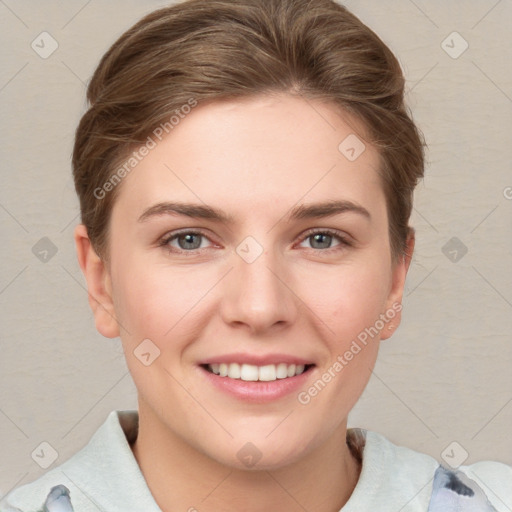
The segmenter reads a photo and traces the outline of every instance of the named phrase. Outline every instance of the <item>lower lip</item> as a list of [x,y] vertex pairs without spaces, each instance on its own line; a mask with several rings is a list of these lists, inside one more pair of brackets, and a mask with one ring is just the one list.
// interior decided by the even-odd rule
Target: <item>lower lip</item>
[[222,391],[236,398],[247,402],[260,403],[264,403],[276,400],[298,391],[305,385],[315,367],[311,367],[306,371],[299,375],[273,381],[244,381],[240,379],[234,379],[217,375],[200,366],[200,369],[208,381]]

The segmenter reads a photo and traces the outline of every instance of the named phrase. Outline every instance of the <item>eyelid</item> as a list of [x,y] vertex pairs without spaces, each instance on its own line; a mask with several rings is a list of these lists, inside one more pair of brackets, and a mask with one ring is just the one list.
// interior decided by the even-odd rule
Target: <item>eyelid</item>
[[[324,228],[318,227],[316,228],[310,228],[300,235],[299,244],[303,242],[312,235],[319,233],[328,235],[337,238],[340,243],[336,246],[324,249],[306,248],[313,251],[318,252],[328,253],[332,251],[340,250],[340,247],[349,246],[353,245],[348,234],[332,228]],[[214,244],[216,243],[210,239],[212,238],[201,228],[185,228],[169,232],[159,239],[158,245],[164,247],[168,247],[169,242],[175,239],[181,235],[190,234],[200,235],[207,239]],[[204,250],[208,248],[203,248],[187,250],[172,248],[171,252],[177,254],[188,253],[192,253]]]
[[[169,232],[162,236],[157,243],[158,243],[158,246],[167,247],[169,243],[173,240],[177,238],[181,235],[189,234],[193,234],[200,235],[207,239],[214,244],[216,243],[211,240],[211,236],[208,235],[203,229],[199,228],[184,228]],[[173,248],[170,252],[179,253],[191,253],[205,249],[206,248],[199,249],[185,250]]]
[[341,244],[325,249],[321,249],[309,248],[310,250],[323,253],[328,253],[332,251],[340,250],[340,247],[352,246],[353,244],[349,235],[344,232],[338,230],[333,228],[311,228],[301,235],[300,244],[311,236],[318,233],[325,234],[337,238]]

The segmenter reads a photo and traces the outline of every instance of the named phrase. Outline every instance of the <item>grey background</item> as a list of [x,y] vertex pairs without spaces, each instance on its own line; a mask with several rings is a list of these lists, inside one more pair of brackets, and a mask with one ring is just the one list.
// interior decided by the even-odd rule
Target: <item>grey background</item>
[[[377,430],[393,441],[441,459],[447,453],[469,463],[488,458],[512,464],[512,337],[512,143],[511,0],[479,0],[463,1],[353,0],[343,3],[379,34],[399,57],[408,81],[408,101],[430,147],[425,181],[418,187],[412,224],[417,228],[417,247],[406,286],[403,323],[394,337],[382,344],[380,357],[369,385],[349,419],[349,425]],[[136,393],[126,368],[119,340],[105,339],[95,331],[83,279],[77,263],[71,232],[78,221],[78,206],[71,177],[70,160],[74,131],[85,106],[85,84],[107,47],[141,16],[169,2],[124,0],[58,1],[0,0],[0,60],[1,154],[0,220],[2,232],[0,282],[1,323],[0,368],[0,495],[41,475],[53,452],[42,441],[54,447],[57,465],[82,447],[112,409],[136,408]],[[59,43],[56,51],[44,60],[30,45],[45,30]],[[455,31],[470,45],[457,59],[451,56],[463,49],[463,40],[450,34]],[[30,454],[45,452],[46,461]]]

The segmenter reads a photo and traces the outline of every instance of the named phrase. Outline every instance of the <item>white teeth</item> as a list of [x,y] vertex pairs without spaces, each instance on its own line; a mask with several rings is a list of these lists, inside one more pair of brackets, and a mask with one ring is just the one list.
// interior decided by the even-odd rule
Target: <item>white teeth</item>
[[276,369],[275,365],[271,364],[272,365],[268,365],[259,367],[259,380],[262,381],[272,381],[276,380]]
[[276,377],[279,379],[287,378],[288,376],[287,365],[284,363],[280,363],[276,368]]
[[239,379],[241,376],[241,368],[239,364],[237,363],[232,363],[229,365],[228,376],[229,377],[235,379]]
[[257,381],[259,377],[258,367],[253,365],[243,364],[242,363],[241,370],[241,377],[240,375],[241,380],[248,381]]
[[287,369],[287,376],[290,377],[294,376],[295,375],[296,365],[294,364],[290,365],[289,365]]
[[277,379],[282,379],[302,374],[305,370],[305,365],[300,365],[281,363],[277,365],[272,364],[261,366],[247,364],[229,363],[214,363],[207,366],[214,373],[222,377],[228,377],[234,379],[240,379],[246,381],[274,381]]

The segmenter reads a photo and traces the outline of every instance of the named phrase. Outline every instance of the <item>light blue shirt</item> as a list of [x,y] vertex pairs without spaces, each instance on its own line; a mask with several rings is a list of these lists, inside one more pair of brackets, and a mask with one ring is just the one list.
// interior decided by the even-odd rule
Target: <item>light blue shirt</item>
[[[446,470],[432,457],[394,444],[378,433],[360,429],[349,429],[349,435],[359,440],[362,457],[362,469],[357,485],[341,512],[506,512],[512,512],[512,467],[498,462],[486,461],[459,467],[457,471]],[[0,501],[0,512],[161,512],[148,487],[130,447],[137,435],[138,415],[136,411],[112,411],[105,422],[96,432],[87,445],[67,461],[46,473],[34,482],[18,487]]]

